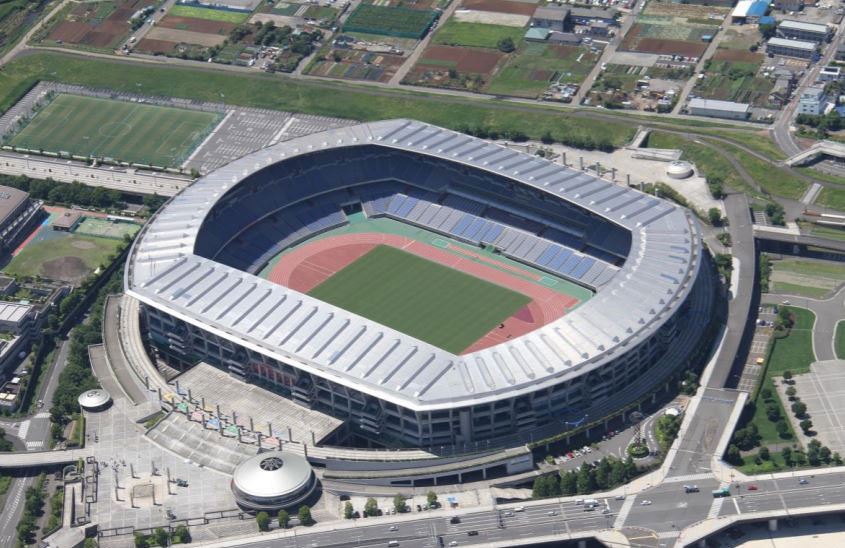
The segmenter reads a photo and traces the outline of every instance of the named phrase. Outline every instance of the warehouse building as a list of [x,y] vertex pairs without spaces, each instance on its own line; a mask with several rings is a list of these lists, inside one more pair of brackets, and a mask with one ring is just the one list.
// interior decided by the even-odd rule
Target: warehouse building
[[807,59],[811,59],[817,54],[818,46],[815,42],[810,42],[798,40],[792,40],[781,38],[770,38],[766,45],[766,52],[771,55],[777,55]]
[[689,101],[688,108],[690,114],[694,115],[721,118],[743,120],[748,118],[750,105],[746,103],[737,103],[728,101],[694,98]]
[[731,21],[738,24],[751,23],[755,23],[768,12],[769,5],[767,0],[740,0],[731,14]]
[[554,30],[562,32],[564,30],[569,13],[569,8],[550,6],[548,7],[540,7],[536,9],[530,21],[531,27],[537,28]]

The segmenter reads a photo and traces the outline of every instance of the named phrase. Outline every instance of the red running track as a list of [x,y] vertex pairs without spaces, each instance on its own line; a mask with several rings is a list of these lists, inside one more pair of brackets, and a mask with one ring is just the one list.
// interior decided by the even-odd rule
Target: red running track
[[450,244],[449,249],[459,251],[459,255],[400,235],[381,233],[356,233],[329,237],[303,245],[284,256],[269,273],[268,280],[306,294],[331,276],[357,260],[378,245],[389,245],[529,296],[532,301],[467,348],[462,353],[469,353],[493,346],[528,333],[561,317],[579,303],[578,299],[489,266],[490,263],[532,279],[538,279],[536,274],[494,260]]

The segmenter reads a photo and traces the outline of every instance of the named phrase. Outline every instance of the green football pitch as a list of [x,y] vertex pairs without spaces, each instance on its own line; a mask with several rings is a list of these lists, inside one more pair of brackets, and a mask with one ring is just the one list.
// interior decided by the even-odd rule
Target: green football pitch
[[64,151],[73,155],[115,159],[122,161],[166,167],[177,167],[212,130],[220,119],[220,114],[67,94],[59,94],[9,142],[14,146],[59,153]]
[[333,275],[309,292],[311,296],[372,320],[450,352],[459,353],[467,348],[496,326],[532,300],[527,296],[395,248],[387,246],[377,246],[364,256]]

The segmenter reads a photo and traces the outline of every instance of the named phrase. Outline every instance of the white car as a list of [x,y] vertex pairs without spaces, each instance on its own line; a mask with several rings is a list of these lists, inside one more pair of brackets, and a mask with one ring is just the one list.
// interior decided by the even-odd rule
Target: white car
[[652,504],[652,501],[648,500],[644,500],[640,502],[641,506],[647,506]]

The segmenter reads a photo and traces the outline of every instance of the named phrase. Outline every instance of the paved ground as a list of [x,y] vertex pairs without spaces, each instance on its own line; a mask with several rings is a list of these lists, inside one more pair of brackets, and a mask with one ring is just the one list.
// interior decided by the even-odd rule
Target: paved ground
[[813,422],[813,430],[817,432],[818,440],[833,451],[845,454],[845,360],[833,360],[813,363],[810,373],[794,376],[794,383],[798,396],[807,406],[807,411]]
[[836,324],[845,316],[845,284],[832,297],[822,300],[779,294],[765,294],[762,298],[763,303],[778,304],[788,301],[791,305],[810,309],[815,313],[816,319],[813,329],[813,349],[817,360],[831,360],[836,358],[834,348]]
[[[758,308],[756,325],[744,368],[741,375],[737,388],[750,393],[754,391],[759,383],[765,367],[765,362],[769,345],[774,331],[771,323],[776,319],[775,307],[771,305],[763,305]],[[765,321],[767,325],[759,325],[759,320]]]

